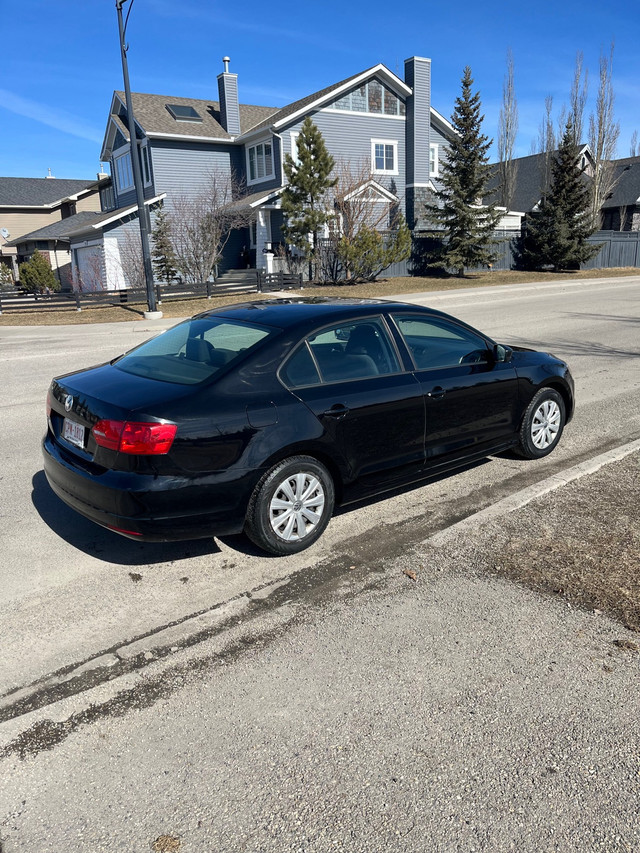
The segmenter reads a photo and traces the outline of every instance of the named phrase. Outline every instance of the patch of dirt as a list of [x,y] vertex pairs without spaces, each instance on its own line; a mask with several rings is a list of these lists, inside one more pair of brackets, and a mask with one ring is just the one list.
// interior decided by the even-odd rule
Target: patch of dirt
[[557,490],[505,519],[502,526],[503,543],[499,551],[492,554],[493,572],[543,592],[563,596],[568,602],[587,609],[602,611],[619,620],[629,629],[640,632],[640,454],[636,453]]

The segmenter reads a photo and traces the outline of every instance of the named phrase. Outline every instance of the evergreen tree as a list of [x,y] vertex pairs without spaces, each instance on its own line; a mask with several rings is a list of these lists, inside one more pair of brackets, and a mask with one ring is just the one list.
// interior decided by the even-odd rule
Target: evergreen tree
[[152,261],[154,276],[159,282],[170,283],[178,277],[177,262],[171,238],[170,218],[161,206],[155,216],[155,226],[152,233],[153,244],[152,249]]
[[538,269],[551,266],[554,270],[576,268],[597,253],[599,246],[586,243],[587,239],[594,230],[590,213],[590,190],[580,167],[580,150],[574,139],[573,127],[570,120],[566,126],[562,140],[552,165],[551,183],[548,193],[543,197],[538,210],[528,216],[524,226],[520,249],[517,253],[519,265],[527,269]]
[[57,292],[60,288],[60,284],[55,275],[47,259],[36,249],[30,261],[22,263],[19,267],[19,275],[20,283],[23,289],[35,293],[43,293],[48,290]]
[[442,189],[434,193],[436,203],[426,205],[427,217],[435,227],[431,235],[445,238],[431,266],[458,269],[458,276],[464,276],[464,267],[476,267],[492,264],[497,257],[492,236],[500,217],[494,205],[480,206],[482,198],[486,195],[490,172],[487,153],[492,141],[480,133],[484,116],[480,115],[480,93],[472,94],[471,88],[473,81],[470,68],[466,66],[462,80],[462,94],[456,100],[452,123],[456,132],[441,168]]
[[[325,208],[324,200],[325,192],[336,184],[336,178],[330,177],[334,167],[334,159],[328,152],[321,132],[308,116],[302,124],[297,140],[297,163],[289,154],[285,157],[284,170],[288,183],[281,196],[282,209],[285,216],[285,223],[282,230],[284,237],[288,244],[295,246],[309,262],[317,255],[318,235],[319,230],[331,217],[332,213]],[[312,266],[310,262],[310,276],[312,276]],[[311,244],[308,235],[312,235]]]
[[371,226],[363,225],[351,240],[343,236],[339,241],[337,247],[338,257],[349,278],[355,281],[372,281],[385,269],[392,264],[409,258],[411,251],[411,234],[402,214],[398,213],[396,217],[395,229],[384,235]]

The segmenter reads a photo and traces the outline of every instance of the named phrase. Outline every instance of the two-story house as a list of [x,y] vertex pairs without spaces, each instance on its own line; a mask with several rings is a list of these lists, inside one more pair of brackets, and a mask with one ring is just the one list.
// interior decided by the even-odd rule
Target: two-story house
[[59,279],[64,280],[70,264],[69,243],[57,239],[56,229],[67,230],[66,220],[77,215],[89,214],[90,220],[102,209],[98,193],[100,175],[97,180],[58,179],[50,175],[44,178],[0,177],[0,262],[6,264],[11,268],[14,279],[18,276],[18,265],[32,256],[33,252],[37,249],[46,256]]
[[[255,224],[228,242],[222,269],[237,268],[249,249],[252,262],[259,267],[265,267],[265,245],[281,242],[283,218],[279,198],[286,181],[283,168],[285,155],[297,156],[296,141],[302,123],[308,115],[318,127],[334,160],[366,166],[370,176],[362,190],[374,201],[401,208],[411,228],[418,227],[425,195],[437,186],[440,163],[454,128],[431,105],[431,60],[413,56],[405,62],[404,80],[380,63],[280,109],[238,103],[238,75],[229,72],[229,59],[224,57],[224,70],[218,77],[218,101],[133,93],[132,102],[140,151],[145,200],[152,211],[161,199],[170,212],[180,197],[194,197],[205,191],[212,175],[233,177],[246,188],[242,203],[252,208]],[[101,159],[111,163],[112,182],[101,190],[103,213],[91,222],[79,222],[69,234],[75,262],[84,276],[95,275],[96,263],[102,257],[104,283],[109,288],[126,286],[121,260],[125,245],[137,227],[137,211],[131,160],[130,129],[124,93],[113,93]]]

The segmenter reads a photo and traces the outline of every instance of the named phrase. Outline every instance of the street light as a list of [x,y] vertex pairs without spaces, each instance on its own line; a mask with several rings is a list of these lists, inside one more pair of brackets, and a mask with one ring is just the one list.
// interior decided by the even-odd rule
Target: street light
[[[127,56],[128,46],[125,42],[126,27],[134,0],[116,0],[123,74],[129,129],[131,155],[134,183],[136,194],[147,297],[149,311],[145,313],[145,318],[162,318],[162,312],[157,310],[150,250],[149,245],[150,219],[148,209],[144,202],[144,193],[140,160],[140,152],[135,125],[128,70]],[[127,18],[123,25],[122,7],[126,2],[130,2]]]

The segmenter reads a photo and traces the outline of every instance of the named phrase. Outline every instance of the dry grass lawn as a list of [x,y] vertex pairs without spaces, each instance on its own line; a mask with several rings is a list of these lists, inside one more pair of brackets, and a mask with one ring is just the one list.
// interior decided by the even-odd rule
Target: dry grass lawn
[[[578,278],[608,278],[640,274],[637,268],[614,268],[612,269],[559,273],[528,273],[517,271],[498,271],[470,274],[462,278],[454,277],[399,277],[352,285],[328,286],[311,285],[296,293],[303,295],[320,295],[365,298],[382,297],[406,293],[424,293],[443,290],[547,281],[554,282]],[[0,326],[57,325],[122,322],[142,319],[146,305],[137,305],[88,308],[78,312],[72,307],[59,310],[44,310],[39,306],[30,311],[11,312],[6,310],[0,317]],[[166,318],[178,318],[190,316],[201,311],[213,309],[219,306],[241,302],[256,296],[246,295],[226,296],[166,302],[159,306]]]

